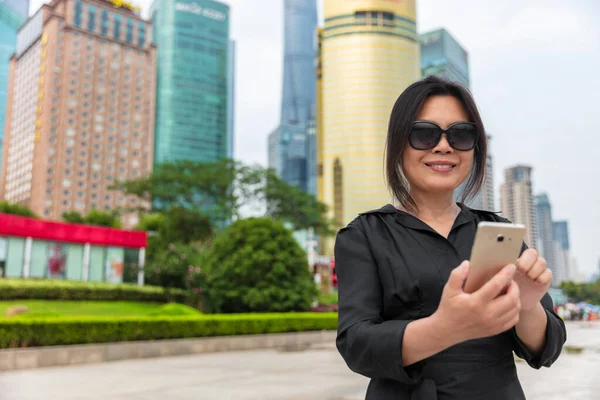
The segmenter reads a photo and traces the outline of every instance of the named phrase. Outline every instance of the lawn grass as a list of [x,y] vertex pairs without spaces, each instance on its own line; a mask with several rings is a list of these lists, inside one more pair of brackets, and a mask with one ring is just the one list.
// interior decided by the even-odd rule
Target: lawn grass
[[49,300],[17,300],[13,301],[0,301],[0,319],[6,319],[6,311],[9,307],[16,306],[28,306],[29,312],[23,315],[38,316],[143,316],[158,312],[163,308],[164,304],[159,303],[116,301],[71,301]]

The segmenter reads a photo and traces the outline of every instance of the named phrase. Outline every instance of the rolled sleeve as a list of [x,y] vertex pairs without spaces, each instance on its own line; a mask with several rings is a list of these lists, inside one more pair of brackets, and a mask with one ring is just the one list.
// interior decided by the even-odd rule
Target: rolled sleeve
[[547,322],[544,345],[542,349],[539,353],[533,353],[525,346],[517,335],[516,328],[512,328],[511,332],[513,337],[515,354],[527,362],[532,368],[539,369],[542,367],[549,367],[557,360],[561,353],[563,346],[566,341],[566,328],[564,323],[560,317],[553,311],[553,302],[549,294],[545,294],[541,301],[547,316]]
[[379,273],[366,238],[356,221],[338,232],[334,249],[338,284],[339,306],[338,331],[336,343],[338,350],[348,366],[352,371],[371,378],[393,379],[408,385],[415,385],[419,383],[420,375],[417,369],[412,367],[406,368],[402,365],[402,345],[405,329],[411,320],[383,320],[382,289]]

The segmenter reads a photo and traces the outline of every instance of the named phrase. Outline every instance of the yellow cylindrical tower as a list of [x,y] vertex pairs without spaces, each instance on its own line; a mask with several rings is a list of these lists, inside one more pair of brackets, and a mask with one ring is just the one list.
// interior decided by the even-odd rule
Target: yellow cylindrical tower
[[384,173],[384,149],[390,112],[399,94],[409,85],[420,78],[418,37],[416,30],[416,0],[324,0],[324,23],[320,43],[320,74],[318,85],[320,127],[318,145],[319,199],[329,206],[331,216],[344,226],[361,212],[380,207],[392,200],[386,187]]

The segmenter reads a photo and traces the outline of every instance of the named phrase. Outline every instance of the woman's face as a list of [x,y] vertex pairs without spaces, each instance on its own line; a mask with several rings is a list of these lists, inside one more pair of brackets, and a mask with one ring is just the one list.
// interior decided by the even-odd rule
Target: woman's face
[[[404,150],[403,159],[403,171],[410,185],[412,192],[417,191],[425,193],[445,194],[453,192],[469,175],[473,162],[474,150],[466,151],[457,151],[450,146],[444,133],[437,145],[432,150],[416,150],[407,144]],[[469,117],[461,102],[453,96],[445,96],[440,95],[429,97],[424,103],[418,115],[417,120],[434,122],[443,129],[447,129],[452,124],[458,122],[469,122]]]

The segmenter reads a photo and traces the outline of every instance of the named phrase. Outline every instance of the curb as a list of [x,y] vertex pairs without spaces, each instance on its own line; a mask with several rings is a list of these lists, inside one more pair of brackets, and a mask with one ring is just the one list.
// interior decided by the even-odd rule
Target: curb
[[220,352],[265,349],[303,349],[315,344],[335,343],[336,331],[317,331],[315,332],[302,332],[275,334],[211,337],[205,338],[164,340],[81,345],[58,346],[18,349],[8,349],[0,350],[0,371],[9,371],[60,366],[68,366],[136,359],[177,356]]

